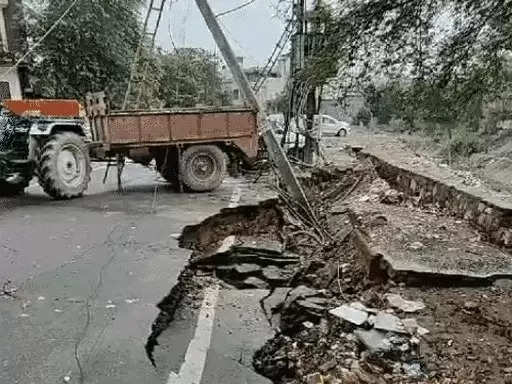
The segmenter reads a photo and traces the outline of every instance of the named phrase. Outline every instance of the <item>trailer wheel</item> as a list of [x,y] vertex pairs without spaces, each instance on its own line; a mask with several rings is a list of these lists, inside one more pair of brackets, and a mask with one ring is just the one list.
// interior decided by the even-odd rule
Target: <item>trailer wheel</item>
[[183,184],[192,191],[199,192],[205,192],[217,189],[223,182],[226,172],[226,163],[225,156],[221,149],[216,146],[208,145],[197,145],[189,148],[185,150],[180,161],[180,172]]
[[172,148],[161,151],[155,158],[156,162],[156,166],[158,171],[165,180],[174,185],[178,185],[178,152],[175,148]]
[[7,196],[14,196],[22,194],[25,188],[28,187],[29,181],[27,180],[21,183],[15,184],[11,184],[4,180],[0,180],[0,196],[4,197]]
[[82,137],[77,134],[70,132],[61,132],[50,137],[41,150],[38,167],[39,182],[46,193],[56,199],[69,199],[81,196],[88,186],[90,180],[91,168],[89,153],[88,148]]

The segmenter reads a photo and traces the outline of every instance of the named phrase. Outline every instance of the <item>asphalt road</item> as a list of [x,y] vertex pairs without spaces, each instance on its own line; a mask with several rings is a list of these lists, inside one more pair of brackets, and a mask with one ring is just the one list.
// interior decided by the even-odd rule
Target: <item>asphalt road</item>
[[[168,294],[189,257],[189,251],[179,249],[176,237],[186,225],[198,223],[241,197],[242,202],[253,202],[260,198],[254,187],[241,180],[228,179],[218,191],[208,194],[176,194],[152,172],[136,165],[128,165],[124,177],[125,193],[117,194],[113,171],[106,185],[102,184],[104,168],[96,164],[89,192],[81,199],[66,201],[53,201],[43,193],[37,185],[31,185],[25,196],[0,200],[0,294],[5,283],[5,289],[16,288],[13,296],[0,296],[0,383],[12,384],[97,383],[145,384],[166,382],[167,372],[156,371],[145,355],[145,346],[151,325],[158,314],[156,304]],[[205,371],[222,370],[222,361],[215,365],[210,358],[207,363],[215,367]],[[191,335],[183,344],[188,345]]]

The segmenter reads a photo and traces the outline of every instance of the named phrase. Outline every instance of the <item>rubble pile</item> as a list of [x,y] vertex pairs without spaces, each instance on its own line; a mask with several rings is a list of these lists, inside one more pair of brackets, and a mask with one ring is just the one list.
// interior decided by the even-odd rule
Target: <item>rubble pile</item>
[[[512,383],[512,339],[509,328],[512,317],[512,283],[507,279],[457,280],[457,288],[448,288],[456,280],[448,274],[445,280],[437,280],[428,274],[422,279],[402,279],[400,274],[390,274],[386,257],[373,247],[395,238],[404,238],[398,245],[422,262],[432,243],[440,261],[445,253],[455,252],[454,261],[460,256],[463,261],[460,273],[472,273],[485,265],[481,255],[509,257],[506,251],[495,248],[495,254],[466,223],[444,216],[441,209],[418,204],[415,197],[393,189],[373,171],[369,164],[363,162],[351,169],[311,171],[307,193],[318,216],[316,221],[305,225],[291,212],[285,214],[282,236],[288,250],[300,256],[300,263],[288,285],[278,287],[262,304],[269,319],[277,334],[254,358],[254,369],[277,383],[298,384],[357,383]],[[448,241],[457,231],[465,235]],[[415,270],[406,270],[404,274],[418,276]]]

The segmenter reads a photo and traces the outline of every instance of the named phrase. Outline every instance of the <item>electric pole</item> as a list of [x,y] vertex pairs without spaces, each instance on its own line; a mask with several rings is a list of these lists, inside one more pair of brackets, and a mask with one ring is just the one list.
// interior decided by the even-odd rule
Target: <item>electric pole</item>
[[302,187],[295,175],[294,171],[276,137],[274,132],[265,126],[267,125],[265,114],[260,106],[254,91],[251,86],[246,76],[237,60],[233,51],[211,8],[206,0],[195,0],[198,7],[227,65],[230,69],[237,84],[240,88],[247,102],[258,114],[259,125],[264,129],[262,133],[269,156],[270,161],[275,165],[278,170],[281,180],[300,206],[310,215],[314,216],[311,207]]
[[[292,93],[291,100],[292,108],[298,115],[302,114],[301,105],[302,98],[305,97],[305,113],[306,117],[305,128],[305,143],[304,152],[302,160],[308,164],[312,164],[314,160],[314,154],[317,150],[317,145],[316,140],[313,136],[314,122],[314,118],[318,110],[316,92],[316,87],[310,85],[306,90],[306,95],[302,95],[297,92],[299,88],[298,73],[306,67],[306,61],[315,54],[314,47],[314,43],[315,35],[312,29],[314,27],[310,21],[311,13],[306,8],[305,0],[294,0],[293,10],[297,25],[295,34],[292,40],[291,74],[293,81]],[[300,116],[296,116],[296,121],[299,121]]]

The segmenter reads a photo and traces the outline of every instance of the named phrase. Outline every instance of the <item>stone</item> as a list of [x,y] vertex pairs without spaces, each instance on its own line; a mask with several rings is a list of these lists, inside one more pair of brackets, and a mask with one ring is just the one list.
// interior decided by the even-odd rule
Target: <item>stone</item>
[[316,374],[311,374],[306,377],[306,383],[309,384],[323,384],[323,378],[321,374],[319,373],[314,373]]
[[499,279],[494,282],[494,286],[501,289],[506,290],[512,290],[512,279]]
[[421,301],[410,301],[403,299],[400,295],[396,294],[387,294],[385,297],[389,303],[393,308],[397,308],[406,313],[413,313],[417,312],[426,308],[425,304]]
[[408,333],[412,335],[416,334],[417,330],[418,330],[419,326],[416,319],[408,318],[410,319],[406,319],[402,320],[402,323],[405,329]]
[[350,304],[350,307],[366,312],[370,314],[377,314],[378,312],[378,310],[374,308],[370,308],[366,306],[360,302],[355,302]]
[[306,298],[308,299],[299,300],[297,301],[297,305],[307,310],[314,311],[312,312],[324,311],[326,308],[327,303],[328,303],[326,299],[318,298]]
[[246,274],[253,274],[258,272],[262,269],[259,265],[255,264],[240,264],[235,266],[235,271],[239,274],[245,275]]
[[276,266],[268,266],[263,269],[263,275],[265,279],[271,282],[285,282],[289,280],[291,278],[292,272],[283,269]]
[[319,368],[322,373],[327,373],[337,367],[337,362],[334,360],[329,360],[320,366]]
[[469,311],[474,311],[478,309],[479,307],[478,303],[470,301],[468,301],[464,303],[464,309],[468,310]]
[[423,248],[424,248],[424,244],[420,242],[415,242],[409,245],[409,247],[410,249],[415,250],[419,250]]
[[385,313],[380,311],[373,320],[375,330],[376,329],[390,332],[399,333],[407,333],[401,321],[398,317],[391,314]]
[[422,376],[423,374],[421,369],[421,365],[417,363],[413,364],[409,364],[403,363],[402,367],[406,375],[412,378],[417,378]]
[[385,333],[374,329],[369,331],[359,329],[354,332],[354,334],[360,342],[371,354],[378,353],[386,353],[392,351],[392,345],[390,341],[386,337]]
[[339,307],[331,310],[330,309],[329,313],[334,316],[338,318],[342,319],[355,325],[360,326],[364,324],[368,319],[368,313],[364,311],[354,308],[348,305],[343,305]]
[[245,280],[244,280],[243,284],[248,288],[261,289],[267,289],[269,288],[268,284],[264,281],[258,278],[254,277],[250,277]]
[[290,304],[297,300],[301,298],[306,298],[320,295],[320,292],[314,289],[302,285],[297,287],[290,292],[288,294],[286,300],[286,304]]
[[282,307],[285,301],[287,296],[291,290],[291,288],[276,288],[271,295],[263,300],[263,305],[267,316],[271,316],[274,313],[281,307]]
[[312,329],[314,326],[314,324],[312,322],[308,321],[307,321],[303,323],[303,326],[308,329]]

